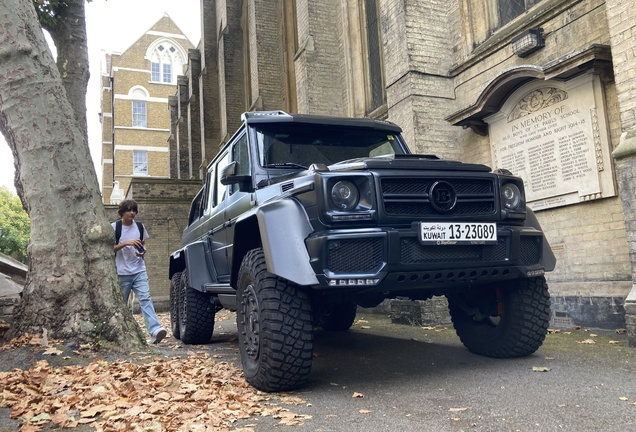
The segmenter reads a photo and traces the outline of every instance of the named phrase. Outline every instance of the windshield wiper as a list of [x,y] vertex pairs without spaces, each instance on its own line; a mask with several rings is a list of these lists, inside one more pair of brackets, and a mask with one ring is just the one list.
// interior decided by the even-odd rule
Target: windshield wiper
[[266,168],[290,168],[303,169],[307,169],[308,167],[303,165],[291,162],[287,162],[285,163],[280,163],[268,164],[263,167]]

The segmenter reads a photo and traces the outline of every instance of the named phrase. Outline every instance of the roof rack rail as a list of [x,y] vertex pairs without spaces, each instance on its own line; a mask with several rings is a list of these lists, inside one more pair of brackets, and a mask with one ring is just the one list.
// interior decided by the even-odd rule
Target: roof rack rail
[[291,117],[289,114],[281,110],[277,110],[275,111],[258,111],[246,112],[241,115],[241,120],[244,121],[247,119],[260,118],[271,116],[284,116]]

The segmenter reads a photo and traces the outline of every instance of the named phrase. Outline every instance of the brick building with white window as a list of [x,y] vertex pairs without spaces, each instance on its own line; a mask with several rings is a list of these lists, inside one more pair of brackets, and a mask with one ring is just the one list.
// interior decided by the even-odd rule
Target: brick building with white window
[[177,76],[182,75],[188,58],[188,50],[193,48],[192,44],[168,15],[164,16],[122,53],[103,53],[101,105],[102,137],[102,189],[104,204],[117,203],[123,198],[133,177],[169,178],[169,149],[170,123],[168,98],[176,93]]

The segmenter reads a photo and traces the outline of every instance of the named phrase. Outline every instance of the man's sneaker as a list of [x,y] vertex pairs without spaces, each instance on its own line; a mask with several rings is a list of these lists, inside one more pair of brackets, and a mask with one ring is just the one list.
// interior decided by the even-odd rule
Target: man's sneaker
[[153,335],[151,335],[151,343],[153,344],[157,344],[159,343],[165,338],[167,334],[167,330],[162,327],[155,331]]

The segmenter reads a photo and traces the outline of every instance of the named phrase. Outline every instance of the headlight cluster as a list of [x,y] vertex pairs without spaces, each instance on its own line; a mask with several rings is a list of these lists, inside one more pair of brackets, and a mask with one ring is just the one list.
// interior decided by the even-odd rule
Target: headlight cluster
[[505,208],[511,210],[515,210],[519,208],[523,202],[523,198],[522,194],[520,190],[515,184],[511,183],[507,183],[501,188],[502,201]]
[[358,205],[360,197],[359,191],[356,185],[349,181],[339,181],[331,188],[331,199],[336,208],[341,211],[349,211],[353,209]]

